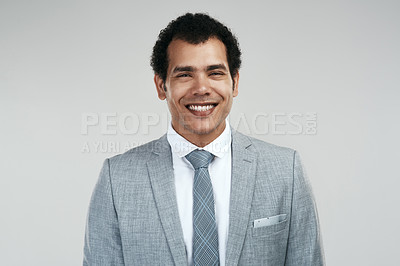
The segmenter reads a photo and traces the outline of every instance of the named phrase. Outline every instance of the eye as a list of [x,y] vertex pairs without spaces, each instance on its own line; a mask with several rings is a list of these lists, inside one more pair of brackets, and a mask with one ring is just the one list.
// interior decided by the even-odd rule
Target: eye
[[212,72],[211,71],[210,76],[221,76],[225,74],[222,72]]
[[178,74],[177,77],[179,78],[190,77],[190,74],[186,73],[181,73],[183,74]]

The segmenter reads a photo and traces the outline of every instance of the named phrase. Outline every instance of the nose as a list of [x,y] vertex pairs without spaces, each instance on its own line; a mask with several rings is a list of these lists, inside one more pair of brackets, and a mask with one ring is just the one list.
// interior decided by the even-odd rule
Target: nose
[[193,94],[197,96],[202,95],[210,95],[211,93],[211,89],[209,81],[206,76],[202,75],[198,75],[195,79],[195,81],[193,85]]

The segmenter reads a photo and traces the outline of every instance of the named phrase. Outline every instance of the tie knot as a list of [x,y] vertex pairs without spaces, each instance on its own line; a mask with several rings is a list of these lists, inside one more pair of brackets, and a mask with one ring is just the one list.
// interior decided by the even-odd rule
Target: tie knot
[[209,164],[210,164],[214,157],[214,155],[207,151],[203,150],[198,150],[198,149],[193,151],[184,157],[192,164],[192,166],[196,169],[203,168],[207,168]]

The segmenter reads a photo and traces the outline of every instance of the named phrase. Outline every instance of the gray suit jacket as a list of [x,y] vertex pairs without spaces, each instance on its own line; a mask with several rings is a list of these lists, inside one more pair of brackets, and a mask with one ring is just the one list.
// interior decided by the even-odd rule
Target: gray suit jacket
[[[297,265],[325,265],[319,230],[317,211],[310,186],[305,176],[297,153],[290,149],[276,146],[232,131],[232,173],[229,226],[226,254],[226,265]],[[84,251],[84,265],[187,265],[187,256],[178,211],[175,190],[171,150],[165,135],[159,139],[128,151],[105,161],[97,184],[93,193],[88,213]]]

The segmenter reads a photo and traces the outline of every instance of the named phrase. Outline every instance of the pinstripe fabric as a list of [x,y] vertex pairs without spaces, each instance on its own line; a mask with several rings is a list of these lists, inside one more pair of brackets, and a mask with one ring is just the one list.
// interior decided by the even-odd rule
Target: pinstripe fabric
[[209,163],[213,160],[214,156],[206,150],[195,150],[186,156],[187,160],[192,164],[195,170],[193,189],[193,266],[208,265],[219,265],[218,233],[216,223],[214,205],[214,199],[212,185],[208,169]]

